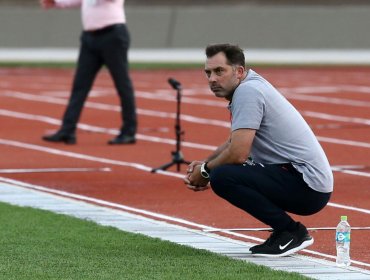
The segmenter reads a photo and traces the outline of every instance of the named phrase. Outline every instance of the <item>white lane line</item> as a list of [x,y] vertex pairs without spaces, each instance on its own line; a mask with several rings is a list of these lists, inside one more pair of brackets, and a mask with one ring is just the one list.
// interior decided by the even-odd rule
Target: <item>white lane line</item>
[[20,168],[16,169],[0,169],[0,174],[6,174],[27,173],[44,173],[63,172],[108,172],[112,171],[111,168],[37,168],[23,169]]
[[310,86],[288,87],[279,87],[279,90],[285,93],[306,94],[315,94],[330,93],[337,94],[341,92],[352,92],[357,93],[370,94],[370,88],[369,86],[347,85],[340,85],[338,86]]
[[370,177],[370,172],[360,171],[362,170],[370,168],[370,166],[360,165],[340,165],[336,166],[331,166],[331,169],[334,171],[352,175],[362,176],[366,177]]
[[304,95],[300,94],[284,93],[284,96],[289,99],[296,100],[308,101],[313,102],[328,104],[342,105],[346,106],[363,107],[370,107],[370,102],[356,100],[341,98],[326,97],[318,96]]
[[328,206],[330,206],[336,208],[338,208],[353,211],[360,212],[366,214],[370,214],[370,210],[369,209],[359,208],[357,207],[344,205],[336,203],[330,202],[329,201]]
[[316,112],[308,111],[301,111],[302,115],[309,117],[335,121],[342,122],[359,124],[366,125],[370,125],[370,119],[361,118],[353,117],[347,117],[336,115],[329,114]]
[[[203,230],[206,232],[210,232],[229,231],[243,231],[252,232],[267,231],[271,231],[274,229],[270,228],[216,228],[218,229],[210,230]],[[328,231],[336,230],[336,227],[307,227],[309,228],[305,228],[309,231],[325,231],[330,230]],[[357,227],[351,226],[351,230],[370,230],[370,226],[364,227]]]
[[[181,100],[183,104],[184,103],[196,105],[208,106],[215,107],[227,108],[227,102],[223,101],[204,99],[195,98],[184,96]],[[156,91],[155,93],[151,92],[141,91],[136,91],[135,94],[138,97],[153,100],[158,100],[163,101],[174,102],[175,100],[174,96],[169,94],[162,90],[163,91]],[[200,94],[203,95],[205,94]]]
[[[56,155],[79,159],[108,164],[128,167],[135,168],[139,170],[147,172],[151,172],[152,168],[142,164],[138,163],[134,163],[115,160],[104,158],[98,157],[62,150],[35,145],[11,140],[0,139],[0,144],[27,149],[48,153]],[[343,205],[334,203],[327,204],[332,207],[350,210],[367,214],[370,214],[370,209],[364,209],[352,206]],[[180,178],[183,179],[184,175],[178,173],[160,170],[158,170],[158,174]]]
[[333,171],[339,172],[352,175],[367,177],[370,177],[370,172],[366,172],[362,171],[352,170],[340,168],[336,169],[337,168],[332,168]]
[[[0,139],[0,144],[12,146],[26,149],[44,152],[51,154],[62,156],[97,162],[114,165],[121,166],[129,167],[148,172],[151,172],[153,168],[140,163],[136,163],[128,162],[97,157],[78,153],[70,152],[64,150],[60,150],[52,148],[49,148],[32,144],[24,143],[16,141],[4,139]],[[173,172],[158,170],[156,173],[164,175],[169,176],[180,178],[184,178],[184,175]]]
[[332,168],[339,169],[352,169],[352,170],[354,169],[359,170],[363,169],[370,168],[370,164],[369,166],[365,165],[335,165],[333,166],[332,167]]
[[341,145],[346,145],[356,147],[366,148],[370,148],[370,143],[364,142],[355,141],[342,139],[333,138],[320,136],[317,136],[317,138],[320,142],[324,142],[336,144]]

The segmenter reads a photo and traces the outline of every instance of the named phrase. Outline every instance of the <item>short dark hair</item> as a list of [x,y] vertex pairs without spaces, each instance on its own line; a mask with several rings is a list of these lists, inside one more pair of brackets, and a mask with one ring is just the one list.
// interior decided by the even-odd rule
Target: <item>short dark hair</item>
[[213,44],[207,46],[205,51],[207,58],[213,57],[215,55],[221,52],[223,52],[225,55],[229,64],[232,65],[237,65],[245,67],[245,57],[243,51],[238,45],[224,44]]

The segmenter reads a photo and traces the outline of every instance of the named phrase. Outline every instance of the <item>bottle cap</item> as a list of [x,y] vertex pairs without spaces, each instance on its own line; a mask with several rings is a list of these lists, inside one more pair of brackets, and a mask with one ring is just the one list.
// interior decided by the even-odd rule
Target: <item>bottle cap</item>
[[341,216],[341,221],[347,221],[347,216]]

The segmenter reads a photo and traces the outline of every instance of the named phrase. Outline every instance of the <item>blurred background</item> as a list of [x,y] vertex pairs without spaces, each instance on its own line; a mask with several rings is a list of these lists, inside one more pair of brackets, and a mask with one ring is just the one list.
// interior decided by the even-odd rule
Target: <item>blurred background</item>
[[[202,49],[209,43],[229,42],[238,44],[245,49],[262,51],[266,50],[283,51],[292,50],[341,51],[342,55],[355,56],[361,53],[367,57],[370,46],[369,28],[370,24],[370,0],[215,0],[211,1],[199,0],[126,0],[126,8],[127,22],[132,38],[131,50],[155,50]],[[68,49],[73,50],[78,48],[81,28],[79,9],[58,11],[54,10],[45,11],[40,8],[37,0],[0,0],[0,49],[29,48]]]

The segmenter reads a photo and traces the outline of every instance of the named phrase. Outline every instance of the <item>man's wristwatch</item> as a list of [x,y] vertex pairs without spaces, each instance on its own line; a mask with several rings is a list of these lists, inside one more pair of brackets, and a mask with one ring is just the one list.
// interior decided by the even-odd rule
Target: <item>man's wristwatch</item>
[[207,166],[207,163],[209,162],[204,162],[201,166],[200,172],[202,177],[206,179],[209,179],[210,175],[209,176],[210,170]]

